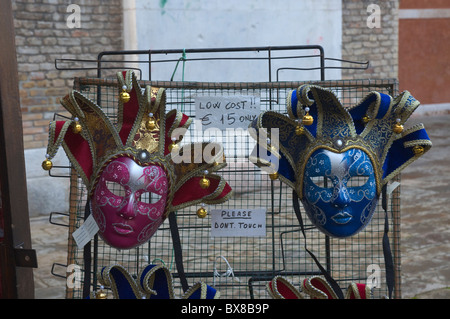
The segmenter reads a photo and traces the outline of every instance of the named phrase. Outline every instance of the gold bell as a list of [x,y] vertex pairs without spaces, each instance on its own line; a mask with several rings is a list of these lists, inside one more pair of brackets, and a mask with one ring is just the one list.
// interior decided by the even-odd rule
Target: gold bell
[[396,122],[393,127],[393,131],[398,134],[402,133],[403,129],[403,125],[400,124],[400,119],[397,119]]
[[176,151],[179,147],[176,143],[176,139],[174,138],[172,138],[172,142],[173,143],[169,144],[168,148],[171,153],[174,149]]
[[156,121],[154,117],[153,118],[153,113],[149,113],[149,118],[146,123],[146,128],[149,130],[154,130],[156,127]]
[[416,156],[421,155],[423,154],[425,150],[424,147],[420,146],[421,145],[417,145],[413,147],[413,151]]
[[303,117],[302,123],[307,126],[312,125],[314,121],[313,117],[310,115],[309,114],[309,109],[310,111],[309,107],[306,107],[305,109],[306,113]]
[[303,135],[305,132],[305,128],[302,126],[298,124],[295,129],[295,134],[298,135]]
[[367,123],[372,119],[370,117],[366,115],[366,117],[365,115],[362,119],[363,123]]
[[200,218],[205,218],[207,215],[207,211],[204,207],[204,204],[201,205],[203,206],[199,208],[196,213],[198,214],[196,215]]
[[77,117],[74,119],[75,121],[72,128],[73,133],[77,134],[81,132],[82,128],[81,123],[80,125],[79,120]]
[[52,168],[53,164],[48,158],[42,162],[42,167],[43,169],[48,171],[49,170]]
[[122,92],[120,94],[120,99],[123,103],[127,103],[130,99],[130,95],[127,91],[127,87],[124,85],[122,88]]
[[270,174],[269,175],[269,176],[271,180],[275,180],[278,179],[279,174],[277,173],[279,172],[275,172]]
[[210,180],[204,175],[208,174],[208,171],[205,171],[204,174],[203,178],[201,179],[199,183],[201,188],[204,189],[208,188],[210,185]]
[[107,294],[103,289],[103,287],[100,287],[100,290],[96,292],[95,297],[97,299],[107,299]]
[[200,187],[203,189],[205,189],[209,187],[210,186],[210,182],[208,178],[204,177],[200,180]]

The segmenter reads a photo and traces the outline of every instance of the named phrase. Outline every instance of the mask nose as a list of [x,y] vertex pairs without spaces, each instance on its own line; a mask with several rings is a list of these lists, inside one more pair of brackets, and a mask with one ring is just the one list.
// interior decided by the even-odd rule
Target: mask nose
[[128,202],[120,208],[117,213],[119,216],[125,219],[130,220],[135,218],[136,214],[134,207],[135,205],[135,195],[133,192],[130,196],[124,198]]
[[334,200],[332,202],[333,206],[337,208],[344,208],[349,205],[350,201],[350,199],[347,188],[345,187],[339,187],[337,191],[337,196],[334,196]]

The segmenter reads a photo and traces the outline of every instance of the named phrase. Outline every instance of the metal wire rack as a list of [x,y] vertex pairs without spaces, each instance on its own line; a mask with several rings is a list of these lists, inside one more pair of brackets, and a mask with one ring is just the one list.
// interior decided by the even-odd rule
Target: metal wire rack
[[[321,273],[305,250],[305,242],[292,207],[292,191],[278,181],[272,181],[248,160],[248,153],[252,148],[252,141],[249,137],[241,143],[227,142],[223,147],[230,149],[227,155],[228,166],[220,172],[234,190],[234,197],[222,204],[207,209],[254,209],[262,207],[266,210],[266,237],[211,237],[211,216],[198,218],[195,212],[198,207],[191,207],[175,212],[182,247],[184,271],[190,286],[200,280],[216,287],[220,292],[222,298],[268,298],[265,284],[276,275],[283,275],[296,285],[305,277]],[[173,108],[182,108],[183,113],[196,118],[194,100],[196,96],[229,96],[245,94],[253,94],[260,97],[261,111],[270,110],[285,113],[285,102],[288,92],[306,82],[313,83],[334,90],[346,107],[355,104],[370,91],[375,90],[393,95],[397,94],[397,84],[395,80],[346,80],[326,81],[323,51],[314,46],[301,47],[300,50],[309,49],[319,50],[319,79],[312,81],[272,81],[271,54],[275,48],[259,48],[255,51],[267,53],[263,60],[268,66],[268,82],[209,82],[187,81],[141,81],[143,85],[167,88],[167,111]],[[384,278],[384,258],[381,244],[384,230],[384,213],[380,203],[371,223],[364,231],[348,239],[330,238],[319,232],[304,216],[307,245],[345,291],[350,282],[365,282],[374,266],[380,271],[379,287],[374,290],[375,299],[388,294]],[[148,263],[163,263],[172,271],[178,294],[182,293],[170,229],[167,220],[146,244],[132,250],[120,251],[110,247],[97,237],[93,239],[91,274],[93,288],[97,285],[96,272],[103,266],[119,262],[135,275]],[[117,60],[113,60],[114,67],[105,67],[103,56],[125,56],[129,54],[149,54],[149,70],[155,51],[134,52],[122,51],[101,53],[95,68],[98,76],[75,78],[74,88],[96,101],[114,121],[116,115],[116,80],[102,73],[121,68]],[[78,249],[71,235],[83,222],[84,210],[86,202],[86,190],[73,170],[67,176],[71,182],[70,199],[68,255],[67,265],[76,264],[84,269],[83,251]],[[400,187],[396,187],[389,196],[388,213],[390,217],[390,235],[394,257],[396,276],[394,297],[400,298]],[[156,54],[205,53],[225,53],[229,50],[185,50],[161,51]],[[67,288],[66,298],[82,298],[82,287]],[[230,50],[234,53],[248,51],[243,48]],[[180,61],[169,57],[172,64]],[[299,48],[282,48],[287,51]],[[192,137],[197,133],[193,130]]]

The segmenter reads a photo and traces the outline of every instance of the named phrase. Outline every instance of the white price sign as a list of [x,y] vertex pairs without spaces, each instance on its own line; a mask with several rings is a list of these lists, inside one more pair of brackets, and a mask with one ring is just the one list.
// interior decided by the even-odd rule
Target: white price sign
[[223,130],[230,128],[236,129],[237,128],[247,129],[249,124],[260,114],[260,96],[254,95],[237,95],[233,96],[199,96],[195,97],[196,118],[200,120],[203,129],[216,128]]
[[266,237],[266,209],[262,208],[258,208],[256,209],[216,209],[211,211],[211,237]]
[[88,217],[80,227],[72,233],[72,235],[79,249],[83,249],[83,248],[97,233],[99,229],[99,228],[92,214],[88,216]]

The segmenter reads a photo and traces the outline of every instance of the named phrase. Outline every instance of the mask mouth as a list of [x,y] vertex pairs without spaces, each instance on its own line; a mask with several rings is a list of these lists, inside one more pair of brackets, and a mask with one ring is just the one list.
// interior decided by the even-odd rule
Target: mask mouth
[[347,212],[343,211],[345,212],[340,212],[331,217],[332,220],[337,224],[343,225],[348,223],[353,217],[352,215]]
[[111,225],[114,227],[114,231],[120,235],[126,235],[132,233],[134,230],[130,225],[122,223],[115,223]]

